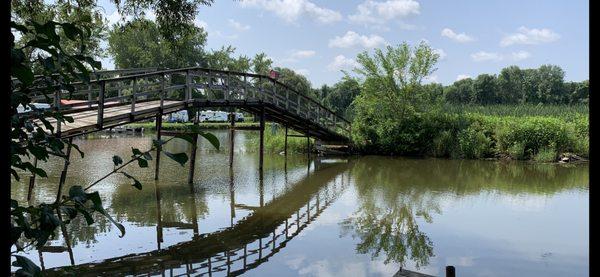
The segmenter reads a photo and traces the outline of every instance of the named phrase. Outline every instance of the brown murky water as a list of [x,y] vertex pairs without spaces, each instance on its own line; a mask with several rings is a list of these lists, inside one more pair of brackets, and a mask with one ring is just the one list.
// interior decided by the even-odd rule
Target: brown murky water
[[[145,184],[140,192],[123,176],[113,176],[96,186],[109,212],[126,227],[126,235],[120,239],[118,229],[99,216],[95,225],[87,226],[81,218],[68,226],[67,234],[71,243],[75,267],[68,269],[83,275],[199,276],[204,275],[297,276],[391,276],[401,268],[434,275],[443,275],[445,265],[454,265],[459,276],[589,276],[589,184],[588,165],[568,166],[530,163],[376,157],[318,158],[308,161],[304,155],[290,155],[287,160],[276,154],[266,156],[263,178],[259,177],[257,149],[251,133],[237,132],[234,166],[230,171],[228,164],[227,132],[214,131],[223,144],[220,152],[200,140],[194,184],[187,185],[188,169],[164,157],[161,161],[160,181],[154,182],[152,165],[144,170],[132,165],[127,171]],[[152,136],[116,135],[102,135],[76,141],[86,155],[83,159],[73,153],[66,186],[89,184],[112,169],[112,155],[130,156],[131,147],[146,149],[150,147]],[[55,160],[43,165],[51,177],[39,180],[33,196],[33,202],[51,202],[55,198],[62,162]],[[39,254],[35,249],[24,254],[51,274],[61,275],[71,263],[68,252]],[[189,151],[190,147],[185,141],[174,141],[165,147],[172,152]],[[25,200],[27,191],[26,185],[13,185],[12,197]],[[59,231],[50,245],[65,245],[65,236]]]

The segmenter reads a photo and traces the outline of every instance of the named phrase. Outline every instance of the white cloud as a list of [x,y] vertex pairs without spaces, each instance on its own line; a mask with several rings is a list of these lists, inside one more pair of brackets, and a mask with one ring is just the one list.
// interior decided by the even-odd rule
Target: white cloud
[[516,44],[521,44],[532,45],[536,44],[547,43],[555,41],[559,39],[560,35],[549,29],[530,29],[523,26],[518,29],[518,33],[510,34],[506,36],[501,40],[500,45],[504,47]]
[[329,47],[347,48],[356,46],[360,46],[364,48],[372,48],[376,47],[380,45],[385,45],[386,43],[385,39],[377,35],[373,35],[369,36],[361,35],[353,31],[348,31],[343,37],[337,36],[329,41]]
[[464,79],[471,78],[471,76],[469,75],[463,74],[459,74],[456,79],[456,81],[458,81]]
[[524,51],[518,51],[520,52],[515,52],[511,53],[511,56],[512,60],[516,61],[520,61],[528,58],[532,55],[528,52]]
[[330,23],[342,20],[342,16],[339,12],[329,9],[320,7],[313,3],[307,0],[241,0],[241,7],[257,7],[274,13],[279,17],[288,22],[294,22],[300,18],[306,16],[308,16],[321,23]]
[[315,51],[311,50],[297,50],[299,51],[295,51],[291,54],[291,58],[293,59],[297,59],[308,58],[313,56],[317,53]]
[[443,49],[434,49],[433,52],[438,54],[439,56],[439,60],[443,60],[445,59],[447,55]]
[[528,58],[532,55],[530,53],[525,51],[513,52],[509,54],[502,54],[491,52],[480,51],[471,55],[471,57],[475,62],[492,61],[499,61],[503,60],[520,61]]
[[248,25],[244,25],[232,19],[229,19],[228,21],[230,26],[237,30],[238,31],[246,31],[250,29],[250,26]]
[[198,27],[203,28],[206,32],[208,29],[208,23],[204,21],[200,20],[197,17],[196,20],[195,19],[194,24]]
[[464,33],[459,33],[461,34],[456,33],[452,30],[448,28],[444,28],[441,32],[441,35],[445,37],[447,37],[455,41],[460,43],[464,43],[469,42],[474,40],[474,38]]
[[479,52],[471,54],[471,58],[475,61],[477,62],[488,61],[500,61],[504,58],[500,54],[491,52],[479,51]]
[[404,18],[413,15],[419,14],[420,4],[413,0],[391,0],[380,2],[379,1],[367,0],[357,6],[357,13],[348,16],[349,20],[356,23],[371,24],[381,24],[388,20]]
[[354,59],[348,58],[342,55],[339,55],[334,58],[334,60],[328,65],[328,69],[331,71],[335,71],[343,69],[347,69],[351,68],[356,67],[359,65]]

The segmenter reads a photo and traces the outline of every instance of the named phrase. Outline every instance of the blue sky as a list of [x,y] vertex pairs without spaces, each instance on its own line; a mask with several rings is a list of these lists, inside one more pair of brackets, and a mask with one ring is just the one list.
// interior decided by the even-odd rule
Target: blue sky
[[[530,0],[524,1],[505,0],[501,1],[366,0],[324,1],[316,0],[217,0],[211,7],[201,7],[195,23],[206,28],[208,35],[207,49],[217,49],[224,45],[231,45],[237,48],[236,53],[251,56],[264,51],[277,65],[291,68],[306,76],[315,87],[336,82],[343,76],[341,69],[351,69],[357,54],[363,51],[398,44],[405,41],[413,46],[424,39],[441,54],[442,58],[437,65],[437,70],[429,77],[428,82],[438,82],[446,85],[466,76],[474,77],[482,73],[497,74],[504,66],[517,65],[523,68],[537,67],[543,64],[557,64],[565,70],[567,80],[579,81],[589,79],[589,1]],[[113,5],[105,1],[100,1],[111,23],[119,18]],[[109,68],[114,67],[108,59],[102,63]]]

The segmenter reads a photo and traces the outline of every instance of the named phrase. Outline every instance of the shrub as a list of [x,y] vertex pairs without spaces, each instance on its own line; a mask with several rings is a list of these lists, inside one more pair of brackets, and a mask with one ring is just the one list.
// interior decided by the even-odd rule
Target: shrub
[[525,148],[525,144],[521,142],[516,142],[518,143],[515,143],[507,149],[507,151],[510,156],[515,159],[521,160],[526,159]]
[[484,132],[473,127],[468,128],[463,130],[458,134],[458,143],[461,155],[466,158],[473,159],[480,158],[489,153],[490,149],[491,140],[484,134]]
[[555,161],[557,157],[557,153],[555,149],[552,147],[544,147],[532,158],[536,161],[543,162],[551,162]]

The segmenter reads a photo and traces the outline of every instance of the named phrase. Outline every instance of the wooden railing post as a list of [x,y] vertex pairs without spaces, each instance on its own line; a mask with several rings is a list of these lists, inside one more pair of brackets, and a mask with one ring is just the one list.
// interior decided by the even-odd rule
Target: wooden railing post
[[97,124],[100,129],[102,129],[103,125],[104,102],[106,85],[105,81],[100,81],[100,89],[98,99],[98,103],[97,107],[98,109],[98,113]]
[[247,82],[247,77],[245,74],[243,77],[243,83],[244,81],[243,88],[243,95],[244,100],[247,100],[248,99]]
[[289,110],[289,89],[288,90],[286,87],[285,92],[286,97],[285,95],[286,100],[285,107],[286,105],[286,110]]
[[230,82],[231,78],[230,76],[230,72],[227,72],[226,75],[225,93],[225,100],[230,100],[231,93],[230,88]]
[[91,84],[89,85],[88,86],[88,107],[91,108],[92,106],[92,88]]
[[186,94],[185,98],[186,102],[189,102],[192,98],[192,78],[190,70],[187,70],[186,73]]
[[263,100],[264,96],[264,90],[262,78],[263,77],[259,76],[259,99],[262,100]]
[[[55,91],[54,96],[53,102],[54,108],[56,112],[60,111],[61,93],[62,91],[59,89]],[[57,123],[56,132],[55,132],[57,136],[60,136],[61,130],[61,121],[57,119]]]
[[134,117],[135,109],[136,96],[137,86],[137,78],[134,77],[132,86],[131,103],[131,114],[132,118]]
[[161,113],[162,113],[164,102],[165,95],[166,93],[165,88],[166,82],[165,73],[161,74],[161,83],[160,100],[160,109]]

